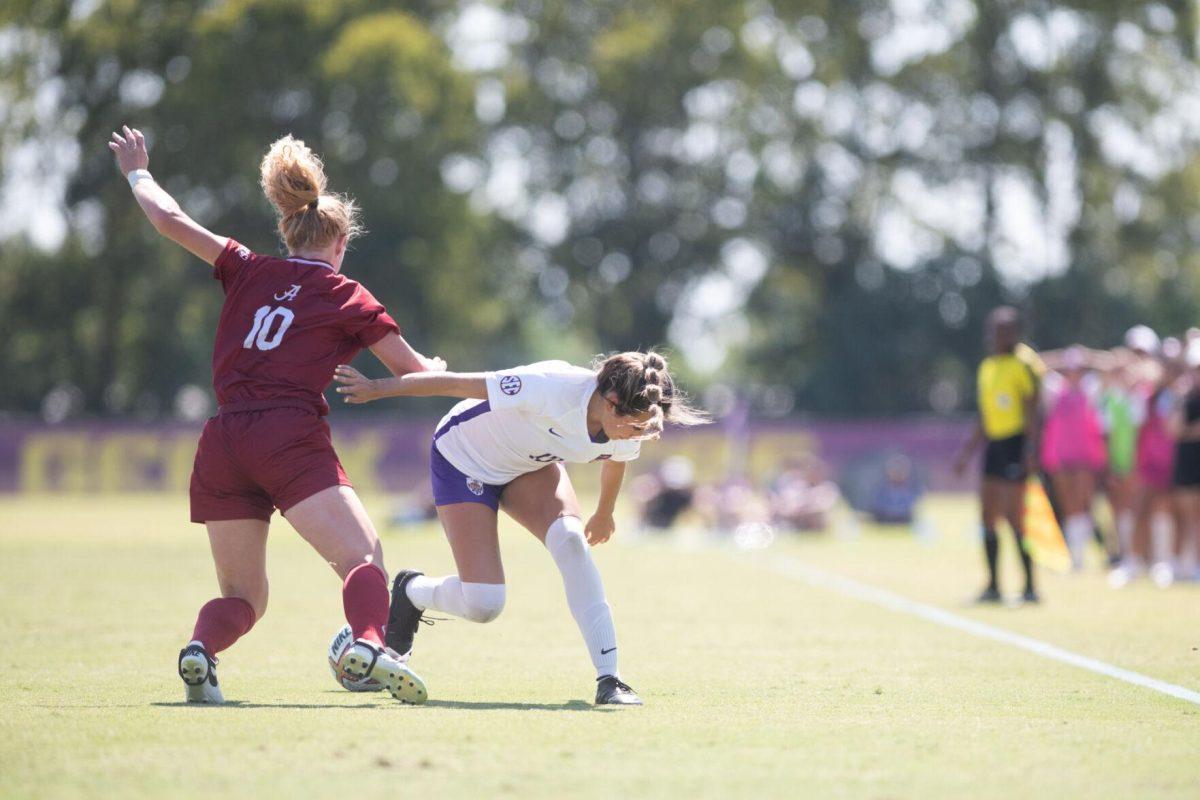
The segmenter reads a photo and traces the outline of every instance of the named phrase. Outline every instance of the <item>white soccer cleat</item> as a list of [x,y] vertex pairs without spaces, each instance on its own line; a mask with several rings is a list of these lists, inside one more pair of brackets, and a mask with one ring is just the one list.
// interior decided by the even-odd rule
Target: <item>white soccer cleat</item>
[[1175,577],[1173,567],[1168,562],[1158,562],[1153,565],[1150,570],[1150,576],[1155,585],[1162,589],[1167,589],[1174,583]]
[[219,686],[215,670],[216,662],[199,643],[192,643],[179,652],[178,672],[185,685],[187,703],[223,704],[225,700]]
[[1119,589],[1128,585],[1132,580],[1134,576],[1133,570],[1128,565],[1120,565],[1110,571],[1107,577],[1107,581],[1110,588],[1115,589]]
[[344,654],[341,663],[341,670],[352,678],[359,680],[370,678],[379,682],[400,702],[416,705],[424,704],[428,698],[424,681],[403,662],[395,651],[382,647],[359,637]]

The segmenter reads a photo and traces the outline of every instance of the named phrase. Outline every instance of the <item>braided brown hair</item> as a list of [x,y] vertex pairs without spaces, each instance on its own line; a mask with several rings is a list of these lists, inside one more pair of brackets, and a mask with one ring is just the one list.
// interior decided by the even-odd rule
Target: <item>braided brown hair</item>
[[593,368],[597,370],[597,388],[601,395],[614,401],[618,415],[631,416],[652,412],[651,417],[640,425],[648,438],[656,438],[663,430],[664,421],[682,425],[707,424],[710,420],[707,414],[689,405],[686,398],[676,388],[665,358],[659,353],[652,351],[646,352],[631,351],[615,354],[597,360]]

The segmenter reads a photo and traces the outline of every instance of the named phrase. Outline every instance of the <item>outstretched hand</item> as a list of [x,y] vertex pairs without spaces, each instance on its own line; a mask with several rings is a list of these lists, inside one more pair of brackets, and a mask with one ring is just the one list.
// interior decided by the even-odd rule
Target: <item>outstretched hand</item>
[[344,402],[351,404],[361,404],[369,402],[383,396],[379,390],[377,382],[368,378],[351,366],[345,365],[337,365],[334,374],[334,380],[341,384],[336,390],[339,394],[344,395]]
[[597,511],[588,521],[585,526],[585,534],[588,544],[594,546],[607,542],[615,532],[616,525],[612,515]]
[[148,168],[148,152],[144,135],[138,130],[123,126],[122,133],[112,132],[112,139],[108,144],[109,149],[114,153],[121,173],[125,175],[134,170]]

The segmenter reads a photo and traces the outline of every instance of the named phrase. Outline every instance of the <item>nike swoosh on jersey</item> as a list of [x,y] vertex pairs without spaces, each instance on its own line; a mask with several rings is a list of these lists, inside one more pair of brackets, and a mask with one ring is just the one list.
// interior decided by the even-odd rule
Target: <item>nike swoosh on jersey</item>
[[562,435],[557,432],[551,427],[548,432],[555,436],[560,438],[564,438]]

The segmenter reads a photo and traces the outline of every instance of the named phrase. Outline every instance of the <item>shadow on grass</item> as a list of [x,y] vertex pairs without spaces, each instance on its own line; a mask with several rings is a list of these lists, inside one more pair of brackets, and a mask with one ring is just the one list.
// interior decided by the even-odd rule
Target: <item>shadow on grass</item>
[[139,703],[97,703],[93,704],[79,703],[32,703],[25,706],[30,708],[53,709],[94,709],[143,708],[145,704]]
[[607,712],[613,709],[597,707],[592,704],[582,700],[572,700],[565,703],[533,703],[511,702],[467,701],[443,700],[431,699],[425,705],[430,707],[471,710],[510,710],[533,711],[598,711]]
[[148,704],[155,707],[176,708],[233,708],[256,709],[268,708],[279,709],[344,709],[375,708],[387,705],[401,705],[390,701],[389,703],[375,702],[358,705],[354,704],[291,703],[274,703],[252,702],[236,700],[228,700],[222,704],[190,703],[185,701],[167,702],[156,702]]
[[[612,712],[612,708],[599,707],[582,700],[573,700],[563,703],[538,703],[440,700],[433,699],[426,702],[425,707],[465,710],[567,711],[598,711],[602,713]],[[151,706],[169,708],[196,707],[258,709],[268,708],[279,709],[373,709],[389,706],[404,705],[392,701],[343,704],[321,703],[271,703],[230,700],[221,705],[213,705],[183,701],[150,703]],[[108,707],[110,706],[72,706],[74,707]]]

